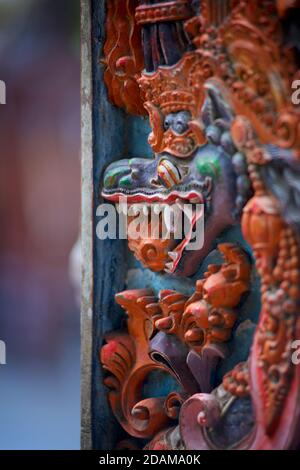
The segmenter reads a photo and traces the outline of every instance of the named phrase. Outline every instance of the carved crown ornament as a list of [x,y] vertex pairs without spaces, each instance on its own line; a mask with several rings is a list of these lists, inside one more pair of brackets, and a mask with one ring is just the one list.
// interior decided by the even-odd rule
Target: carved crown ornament
[[[123,106],[130,112],[134,112],[134,107],[139,106],[138,114],[142,113],[139,103],[140,99],[150,116],[152,134],[149,138],[149,142],[155,152],[169,151],[176,156],[188,157],[200,145],[205,143],[204,130],[201,126],[201,113],[205,92],[204,82],[211,78],[217,79],[226,89],[230,103],[237,114],[242,114],[248,118],[262,144],[273,144],[299,152],[299,109],[294,107],[290,98],[291,83],[299,75],[292,52],[283,46],[282,32],[279,26],[275,1],[224,1],[222,7],[218,7],[218,2],[208,0],[201,3],[202,15],[192,16],[186,2],[166,2],[137,7],[135,16],[139,19],[134,23],[133,2],[110,2],[107,27],[110,33],[105,46],[105,55],[108,66],[105,79],[113,101],[118,106]],[[144,12],[150,23],[156,22],[155,17],[165,11],[165,21],[172,21],[173,10],[170,5],[178,3],[177,10],[184,11],[184,31],[193,45],[193,51],[184,56],[180,62],[171,67],[160,66],[155,73],[145,73],[141,56],[141,35],[137,35],[141,23],[140,16]],[[164,136],[163,117],[180,109],[187,109],[191,111],[191,131],[180,137],[186,144],[182,153],[176,150],[177,145],[171,142],[178,140],[176,135]],[[124,26],[132,31],[131,41],[123,41]],[[116,30],[110,26],[114,17],[118,27],[118,37],[112,33]],[[127,23],[119,9],[124,8],[127,3]],[[123,70],[122,74],[115,73],[117,66]],[[281,11],[283,11],[282,2],[279,2]],[[189,10],[191,18],[187,19]]]
[[[226,448],[249,449],[291,449],[300,444],[299,424],[300,367],[292,362],[292,343],[300,337],[299,303],[300,283],[299,233],[300,229],[300,109],[291,102],[291,84],[299,75],[295,52],[288,41],[280,18],[290,18],[290,12],[299,8],[299,2],[283,0],[166,1],[146,2],[112,0],[108,4],[106,26],[107,36],[104,48],[105,80],[111,101],[129,113],[141,115],[148,112],[151,131],[148,141],[154,152],[154,158],[116,162],[106,172],[102,195],[113,202],[124,193],[133,201],[195,201],[196,196],[204,203],[207,214],[205,221],[207,245],[197,253],[187,254],[183,241],[178,247],[163,240],[129,240],[129,247],[146,268],[167,274],[188,276],[197,272],[215,242],[222,262],[210,264],[204,274],[197,279],[193,295],[189,296],[175,290],[162,289],[157,297],[152,290],[129,290],[117,295],[116,300],[127,313],[127,330],[109,334],[100,354],[103,366],[107,372],[108,399],[115,417],[130,436],[147,440],[146,449],[197,449]],[[247,301],[254,289],[253,280],[256,272],[260,279],[260,312],[248,358],[225,372],[221,365],[230,354],[230,348]],[[174,388],[160,397],[150,398],[143,393],[144,386],[153,373],[171,377]],[[233,225],[240,225],[244,244],[234,239],[219,243],[224,231]]]

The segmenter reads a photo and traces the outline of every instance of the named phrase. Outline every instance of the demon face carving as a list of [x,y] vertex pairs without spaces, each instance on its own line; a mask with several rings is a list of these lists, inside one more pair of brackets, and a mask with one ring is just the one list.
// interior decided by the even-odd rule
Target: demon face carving
[[[169,113],[165,116],[160,125],[164,133],[163,142],[167,141],[171,135],[177,150],[174,155],[171,150],[156,154],[153,160],[139,158],[115,162],[107,168],[104,176],[103,195],[106,199],[117,202],[121,196],[126,196],[128,204],[142,202],[149,205],[159,203],[182,206],[189,203],[193,208],[189,215],[190,230],[185,238],[178,240],[171,236],[169,240],[147,239],[131,240],[129,235],[129,246],[137,257],[145,266],[157,271],[187,275],[193,274],[197,269],[201,261],[209,252],[212,242],[227,228],[238,222],[243,207],[251,193],[245,157],[236,149],[229,132],[233,116],[231,111],[222,98],[217,88],[212,85],[207,85],[207,95],[197,122],[203,136],[203,143],[197,146],[188,156],[184,155],[191,122],[191,113],[185,110]],[[189,240],[197,221],[196,210],[197,204],[204,204],[204,245],[198,250],[186,250]]]

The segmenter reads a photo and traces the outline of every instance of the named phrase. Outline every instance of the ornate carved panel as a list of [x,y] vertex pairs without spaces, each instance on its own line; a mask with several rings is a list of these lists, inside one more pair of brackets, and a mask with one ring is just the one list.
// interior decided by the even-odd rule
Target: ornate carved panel
[[[148,235],[136,238],[128,230],[128,246],[138,261],[141,278],[145,278],[145,289],[130,289],[117,294],[115,300],[123,308],[126,321],[123,330],[109,332],[99,354],[104,371],[110,406],[119,424],[140,448],[153,449],[288,449],[299,445],[300,366],[292,362],[292,342],[300,338],[299,304],[300,284],[299,232],[300,227],[300,108],[292,103],[292,84],[299,76],[292,13],[299,9],[298,1],[254,0],[250,2],[234,0],[171,0],[115,0],[107,2],[106,37],[102,60],[105,67],[104,78],[111,103],[131,114],[148,117],[151,129],[148,141],[154,157],[117,159],[106,168],[101,189],[103,198],[114,203],[126,196],[128,203],[179,205],[189,204],[192,208],[186,217],[189,230],[180,240],[175,237],[176,221],[169,227],[170,237]],[[199,218],[197,210],[199,203],[204,209],[204,242],[197,250],[188,249]],[[240,361],[238,337],[243,334],[250,338],[251,347]],[[257,321],[253,337],[248,329],[250,308]],[[180,290],[178,280],[195,284],[192,293]],[[251,301],[259,289],[260,302]],[[157,227],[160,235],[163,221],[158,218]],[[129,221],[135,221],[135,215],[128,216]],[[158,382],[164,385],[157,392]],[[149,289],[149,278],[154,285]]]

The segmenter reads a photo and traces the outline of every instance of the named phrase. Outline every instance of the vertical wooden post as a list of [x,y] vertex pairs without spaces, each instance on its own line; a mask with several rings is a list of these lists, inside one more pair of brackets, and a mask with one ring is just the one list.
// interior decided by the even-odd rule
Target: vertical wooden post
[[92,52],[91,29],[91,0],[81,0],[81,100],[82,104],[81,113],[81,145],[82,165],[81,169],[82,173],[82,199],[81,206],[82,210],[81,231],[82,273],[82,296],[81,319],[81,413],[81,445],[82,449],[92,449],[91,416],[92,359],[93,329],[92,330],[93,312],[93,192],[93,162],[92,143],[93,139],[92,124]]

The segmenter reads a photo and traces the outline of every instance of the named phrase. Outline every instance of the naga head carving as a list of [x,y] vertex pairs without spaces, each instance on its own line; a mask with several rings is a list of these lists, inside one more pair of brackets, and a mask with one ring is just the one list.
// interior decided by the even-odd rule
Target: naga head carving
[[[236,149],[230,134],[230,130],[233,114],[223,99],[216,85],[208,82],[203,90],[205,94],[197,120],[192,106],[176,110],[177,102],[173,103],[169,100],[169,105],[160,116],[157,127],[154,123],[150,142],[159,141],[161,147],[153,159],[134,158],[115,162],[108,167],[104,175],[103,196],[107,199],[118,203],[120,196],[126,196],[128,204],[143,203],[149,206],[158,203],[180,208],[188,203],[192,210],[185,216],[191,230],[186,230],[181,239],[173,235],[177,227],[175,216],[169,239],[145,237],[135,239],[128,233],[129,247],[144,266],[156,271],[188,275],[193,274],[204,257],[208,254],[213,240],[227,228],[238,222],[241,211],[251,194],[251,187],[247,172],[246,158]],[[198,249],[189,251],[188,246],[198,221],[197,208],[199,204],[204,206],[204,244]],[[188,146],[192,142],[188,155],[184,154]],[[154,113],[161,113],[160,107],[155,109]],[[163,135],[157,138],[159,132]]]

